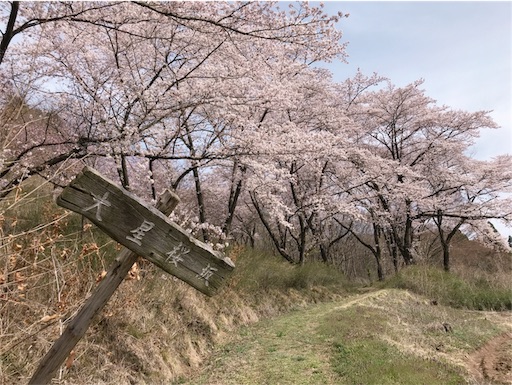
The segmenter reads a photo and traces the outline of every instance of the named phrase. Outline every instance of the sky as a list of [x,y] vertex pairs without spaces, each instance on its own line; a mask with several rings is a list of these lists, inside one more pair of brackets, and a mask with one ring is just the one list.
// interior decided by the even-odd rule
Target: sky
[[431,2],[405,1],[390,2],[384,1],[371,2],[361,1],[328,1],[323,3],[329,15],[340,11],[351,14],[348,18],[342,18],[338,26],[343,32],[342,41],[348,41],[348,64],[334,63],[328,66],[333,72],[335,81],[342,81],[355,74],[358,67],[367,75],[375,72],[390,79],[395,85],[404,86],[421,78],[425,80],[423,87],[428,95],[436,100],[438,104],[468,111],[493,110],[491,116],[502,128],[483,132],[471,155],[478,159],[487,160],[498,154],[512,153],[512,1],[492,2],[453,2],[435,1]]
[[[512,1],[487,2],[465,1],[398,1],[394,2],[380,1],[324,1],[325,9],[328,14],[335,14],[339,11],[350,14],[348,18],[342,18],[338,25],[343,33],[342,42],[349,42],[347,49],[349,63],[332,63],[327,66],[333,72],[335,81],[342,81],[354,75],[359,67],[364,74],[370,75],[375,72],[390,79],[396,86],[404,86],[418,79],[424,79],[423,88],[428,96],[437,100],[437,104],[472,112],[483,110],[492,111],[490,115],[501,128],[482,130],[480,137],[469,155],[479,160],[489,160],[496,155],[512,153]],[[512,229],[495,223],[502,236],[512,235]]]

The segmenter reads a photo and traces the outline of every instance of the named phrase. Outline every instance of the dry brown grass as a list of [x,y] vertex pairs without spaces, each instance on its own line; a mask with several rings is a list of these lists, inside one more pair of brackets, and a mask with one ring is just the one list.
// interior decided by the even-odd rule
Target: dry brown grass
[[18,190],[7,200],[2,202],[0,223],[0,384],[13,384],[23,380],[28,372],[33,370],[38,358],[45,352],[53,337],[62,331],[67,320],[71,318],[95,285],[96,276],[103,267],[105,255],[111,252],[112,244],[102,244],[90,226],[86,229],[77,226],[76,219],[54,205],[51,201],[51,190],[48,185],[34,189],[29,186],[28,191]]
[[[85,337],[80,341],[55,378],[60,384],[151,384],[169,382],[188,375],[196,370],[214,346],[238,327],[309,303],[337,297],[327,289],[299,290],[267,287],[262,292],[255,292],[253,287],[243,287],[243,276],[237,275],[214,298],[209,298],[146,262],[141,272],[135,268],[93,322]],[[0,384],[11,385],[26,383],[43,357],[90,294],[116,252],[116,245],[89,224],[83,228],[78,216],[67,213],[51,202],[52,190],[48,187],[33,195],[20,191],[4,204],[1,217],[0,252]],[[243,249],[234,249],[230,257],[236,260]]]

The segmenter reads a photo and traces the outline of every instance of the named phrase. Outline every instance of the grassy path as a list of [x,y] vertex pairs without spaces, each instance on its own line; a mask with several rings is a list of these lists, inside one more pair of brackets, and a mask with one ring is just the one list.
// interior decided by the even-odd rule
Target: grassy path
[[279,384],[376,384],[427,384],[431,385],[464,384],[469,375],[467,368],[467,356],[490,339],[511,329],[505,314],[464,311],[432,305],[426,300],[398,290],[381,290],[351,297],[345,301],[318,305],[243,328],[213,354],[209,362],[195,378],[188,380],[187,384],[242,384],[246,385]]

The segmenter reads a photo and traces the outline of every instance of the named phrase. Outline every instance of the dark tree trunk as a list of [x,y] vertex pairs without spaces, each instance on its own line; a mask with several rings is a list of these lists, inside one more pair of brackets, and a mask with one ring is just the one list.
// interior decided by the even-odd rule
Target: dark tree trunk
[[324,263],[328,263],[329,261],[329,252],[327,247],[322,244],[320,244],[319,249],[320,247],[320,252],[321,258]]
[[130,190],[129,183],[129,178],[127,164],[126,157],[123,153],[120,157],[120,165],[118,165],[118,174],[122,185],[126,190]]
[[9,18],[6,29],[4,33],[0,42],[0,65],[2,64],[5,54],[10,43],[14,35],[14,26],[17,16],[19,8],[19,1],[13,1],[11,5],[11,11],[9,15]]
[[461,219],[459,223],[450,231],[445,238],[445,233],[442,227],[443,218],[443,214],[442,210],[437,210],[437,216],[433,219],[436,224],[438,231],[440,243],[443,251],[443,267],[446,272],[449,272],[451,267],[450,256],[450,248],[451,242],[454,236],[465,221],[464,219]]
[[150,179],[151,189],[151,195],[153,200],[156,200],[156,190],[154,176],[154,166],[153,164],[155,160],[154,159],[150,159],[149,162],[149,168],[151,175]]
[[[229,235],[237,206],[239,197],[242,191],[243,183],[243,176],[245,172],[245,168],[241,167],[236,162],[233,166],[233,172],[229,199],[228,202],[228,211],[226,219],[223,226],[223,230],[224,234]],[[237,182],[236,183],[236,175],[238,169],[242,172]]]
[[374,242],[375,246],[373,246],[369,243],[364,240],[350,227],[345,226],[341,222],[337,221],[340,225],[354,236],[360,244],[367,248],[372,253],[375,258],[377,266],[377,270],[378,278],[381,282],[384,278],[384,273],[381,260],[382,260],[382,253],[380,245],[380,226],[375,223],[372,224],[373,228],[373,234]]
[[383,282],[384,278],[384,273],[381,261],[382,257],[382,253],[380,245],[380,232],[381,232],[380,228],[377,224],[373,224],[373,230],[374,240],[375,246],[373,254],[376,260],[377,268],[378,280]]
[[[206,213],[203,194],[201,184],[198,167],[194,167],[192,171],[193,173],[194,180],[199,213],[199,220],[201,224],[206,223]],[[203,228],[202,231],[203,240],[208,243],[209,237],[207,230]]]
[[259,204],[255,193],[251,191],[250,196],[251,200],[261,222],[265,228],[273,243],[280,255],[289,262],[293,264],[297,264],[295,260],[286,250],[286,238],[282,235],[279,237],[275,234],[265,216],[262,209]]
[[389,230],[385,232],[385,237],[388,249],[392,259],[392,261],[394,268],[395,273],[398,273],[399,269],[398,258],[398,252],[397,247],[392,234],[390,230]]

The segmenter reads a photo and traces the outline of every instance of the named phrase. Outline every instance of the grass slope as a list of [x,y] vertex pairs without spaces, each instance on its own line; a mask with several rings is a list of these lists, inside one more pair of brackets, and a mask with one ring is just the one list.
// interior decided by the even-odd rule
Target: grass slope
[[480,379],[472,378],[468,356],[489,340],[511,329],[510,314],[472,311],[433,305],[425,298],[403,290],[385,289],[350,297],[342,301],[316,305],[304,310],[299,310],[243,328],[228,343],[221,346],[214,352],[210,361],[194,379],[178,382],[192,385],[203,384],[327,384],[379,384],[471,384]]

